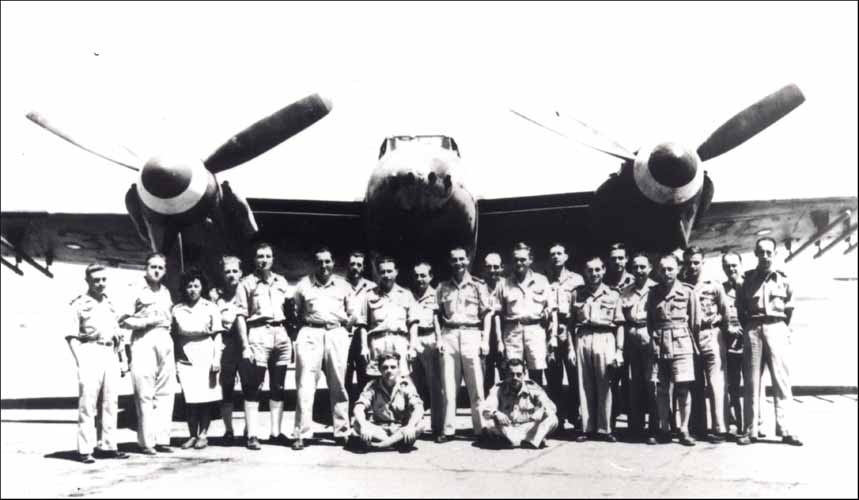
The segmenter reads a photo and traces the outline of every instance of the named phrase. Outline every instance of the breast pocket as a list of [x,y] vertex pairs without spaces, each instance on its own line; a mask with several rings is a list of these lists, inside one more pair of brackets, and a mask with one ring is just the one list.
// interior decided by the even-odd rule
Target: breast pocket
[[670,319],[677,321],[684,321],[688,318],[687,311],[687,303],[685,299],[681,300],[675,299],[670,302]]
[[587,311],[586,312],[587,303],[582,301],[582,302],[577,301],[573,303],[572,307],[572,311],[573,317],[575,322],[579,323],[583,323],[587,322],[588,318]]
[[787,299],[787,294],[785,288],[777,288],[770,293],[769,301],[770,307],[774,311],[783,313]]

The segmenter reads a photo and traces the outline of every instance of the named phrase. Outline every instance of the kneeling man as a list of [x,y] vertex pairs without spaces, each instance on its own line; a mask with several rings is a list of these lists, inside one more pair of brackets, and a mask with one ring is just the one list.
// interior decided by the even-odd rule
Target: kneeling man
[[423,404],[417,390],[408,377],[400,374],[400,363],[399,354],[392,352],[383,352],[378,356],[377,361],[381,376],[367,384],[356,402],[354,409],[354,418],[352,423],[353,437],[351,443],[354,447],[356,438],[366,447],[381,449],[395,446],[409,452],[415,440],[422,432]]
[[494,386],[482,405],[482,416],[488,421],[483,425],[488,438],[501,438],[512,446],[521,446],[525,448],[542,448],[546,446],[545,437],[557,427],[556,407],[544,391],[537,383],[525,378],[526,371],[522,359],[514,358],[507,363],[506,379]]

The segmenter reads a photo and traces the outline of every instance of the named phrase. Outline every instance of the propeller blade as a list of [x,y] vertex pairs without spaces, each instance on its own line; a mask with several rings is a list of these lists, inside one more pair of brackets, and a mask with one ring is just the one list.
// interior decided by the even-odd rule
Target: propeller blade
[[805,98],[800,89],[794,84],[790,84],[777,91],[765,97],[737,114],[727,121],[709,136],[699,147],[697,152],[701,160],[705,161],[720,155],[738,146],[782,118],[804,102]]
[[97,147],[85,145],[80,141],[73,138],[54,124],[50,123],[44,116],[34,111],[27,114],[26,117],[33,122],[52,133],[74,145],[90,153],[116,164],[135,171],[139,171],[142,160],[128,148],[122,146],[124,151],[113,151],[110,153],[102,152],[111,148],[103,146]]
[[[538,126],[565,138],[570,139],[588,147],[623,160],[635,161],[635,155],[631,153],[624,148],[620,147],[613,141],[609,140],[610,144],[606,145],[598,145],[589,140],[585,140],[578,137],[572,137],[569,135],[529,117],[524,114],[512,109],[508,109],[514,114]],[[585,126],[585,128],[598,137],[603,138],[605,137],[589,127]]]
[[571,120],[576,123],[579,127],[589,133],[595,139],[603,141],[613,147],[617,151],[627,154],[631,159],[635,159],[635,154],[614,140],[584,122],[573,117],[568,117],[564,116],[562,117],[560,113],[556,111],[555,115],[560,118]]
[[217,173],[244,163],[262,154],[311,125],[328,114],[332,108],[331,101],[317,94],[312,94],[289,105],[269,116],[260,120],[231,138],[203,162],[210,172]]

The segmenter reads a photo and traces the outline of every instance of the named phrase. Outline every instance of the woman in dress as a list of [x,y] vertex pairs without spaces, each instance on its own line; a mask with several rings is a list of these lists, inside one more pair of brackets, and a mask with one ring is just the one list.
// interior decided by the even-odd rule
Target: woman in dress
[[221,390],[218,380],[218,373],[220,365],[221,328],[220,312],[213,302],[203,298],[207,285],[205,278],[198,270],[190,270],[182,274],[180,281],[181,301],[173,307],[173,335],[176,342],[177,371],[185,399],[190,438],[182,445],[183,449],[193,448],[200,449],[207,447],[207,435],[212,411],[221,398]]

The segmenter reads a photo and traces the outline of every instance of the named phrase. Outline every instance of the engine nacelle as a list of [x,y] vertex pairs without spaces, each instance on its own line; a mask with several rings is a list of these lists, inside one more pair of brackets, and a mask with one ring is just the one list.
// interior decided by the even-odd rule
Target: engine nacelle
[[208,171],[200,160],[165,156],[157,156],[148,160],[141,170],[139,179],[136,184],[143,210],[149,220],[163,224],[170,224],[180,227],[202,221],[218,204],[220,195],[215,175]]

